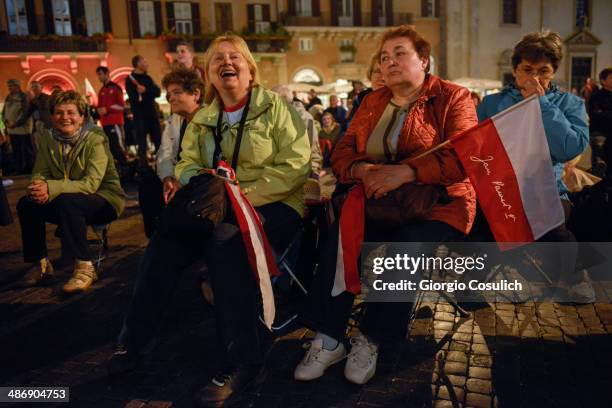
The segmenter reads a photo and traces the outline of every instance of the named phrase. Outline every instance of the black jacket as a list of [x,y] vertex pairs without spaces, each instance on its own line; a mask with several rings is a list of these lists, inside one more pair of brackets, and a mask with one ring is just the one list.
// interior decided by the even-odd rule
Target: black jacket
[[590,129],[591,133],[595,132],[602,133],[606,136],[612,137],[612,92],[602,88],[592,95],[589,104],[588,112],[590,117]]
[[[151,77],[147,74],[138,74],[133,72],[125,79],[126,91],[129,97],[131,109],[135,120],[149,120],[153,118],[157,118],[156,111],[154,106],[155,98],[159,97],[161,93],[160,87],[156,85]],[[132,79],[132,78],[139,84],[146,88],[146,92],[140,95],[137,91],[137,86]]]

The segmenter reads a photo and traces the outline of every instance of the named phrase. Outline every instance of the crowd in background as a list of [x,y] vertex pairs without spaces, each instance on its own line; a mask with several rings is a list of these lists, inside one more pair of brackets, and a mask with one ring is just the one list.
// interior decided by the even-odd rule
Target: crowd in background
[[[599,73],[600,90],[589,78],[579,96],[560,90],[552,80],[563,58],[561,38],[551,31],[526,35],[516,46],[513,53],[514,83],[486,98],[429,73],[430,43],[411,27],[403,26],[386,31],[366,73],[371,89],[357,81],[345,104],[333,93],[326,108],[313,88],[303,101],[285,85],[269,90],[261,86],[258,67],[243,38],[224,34],[213,41],[199,66],[190,43],[178,43],[177,60],[158,85],[147,73],[148,61],[140,55],[132,58],[133,70],[122,85],[110,80],[108,67],[96,68],[101,87],[94,107],[79,92],[56,89],[48,96],[35,81],[25,93],[18,80],[10,79],[2,113],[4,127],[1,153],[3,176],[31,173],[31,181],[17,207],[22,234],[24,259],[30,266],[22,282],[31,287],[55,273],[46,248],[45,223],[57,224],[63,252],[73,265],[73,276],[62,286],[65,293],[87,291],[98,277],[87,242],[87,227],[93,224],[108,224],[122,215],[126,183],[136,182],[146,235],[151,239],[139,265],[135,288],[109,368],[112,375],[135,369],[142,354],[153,348],[155,331],[180,277],[180,272],[200,258],[206,259],[207,273],[203,280],[214,306],[219,347],[223,363],[218,374],[197,394],[199,404],[210,407],[231,399],[263,374],[265,358],[273,343],[269,320],[268,275],[259,273],[250,250],[254,235],[246,240],[242,217],[234,202],[244,196],[257,212],[265,249],[282,253],[308,216],[308,183],[317,184],[324,173],[334,174],[344,201],[321,249],[318,272],[314,278],[300,320],[317,333],[294,373],[295,380],[308,381],[322,376],[327,367],[346,359],[345,378],[360,385],[374,377],[380,344],[404,339],[412,303],[375,303],[368,305],[358,335],[351,337],[349,352],[343,342],[357,288],[349,272],[357,273],[356,247],[363,241],[451,241],[466,238],[478,217],[476,194],[451,146],[424,156],[419,155],[534,94],[538,95],[559,194],[566,210],[566,222],[542,238],[546,241],[575,242],[570,221],[572,198],[565,180],[568,164],[592,145],[591,170],[607,182],[612,163],[612,68]],[[375,215],[358,210],[407,189],[417,197],[435,193],[436,199],[413,221],[384,227]],[[569,277],[570,292],[588,301],[594,295],[586,276],[577,274]],[[233,196],[231,205],[217,183],[220,169],[231,185],[238,185],[242,195]],[[164,90],[172,113],[164,119],[156,100]],[[10,223],[10,212],[1,186],[2,221]],[[274,262],[266,255],[266,266],[272,271]]]

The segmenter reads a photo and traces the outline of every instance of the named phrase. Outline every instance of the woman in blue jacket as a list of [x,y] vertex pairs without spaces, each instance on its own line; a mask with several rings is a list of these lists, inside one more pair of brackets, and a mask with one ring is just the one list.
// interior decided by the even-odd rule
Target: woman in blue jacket
[[[570,93],[562,92],[552,81],[562,59],[562,40],[558,34],[549,31],[526,34],[513,50],[512,59],[514,82],[504,88],[501,92],[485,97],[477,109],[479,121],[483,121],[527,98],[535,94],[539,95],[543,121],[560,197],[567,220],[571,207],[567,193],[568,189],[561,179],[564,163],[574,158],[583,152],[587,146],[589,137],[586,110],[582,99]],[[573,284],[570,290],[570,295],[577,299],[590,300],[594,297],[593,289],[587,281],[581,279],[581,274],[573,274],[569,282]],[[575,238],[564,224],[551,231],[538,241],[574,242]]]

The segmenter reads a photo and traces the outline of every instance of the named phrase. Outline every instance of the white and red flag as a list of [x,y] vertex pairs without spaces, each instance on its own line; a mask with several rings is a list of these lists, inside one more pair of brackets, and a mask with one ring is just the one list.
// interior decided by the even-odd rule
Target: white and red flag
[[560,199],[547,141],[538,96],[532,96],[488,119],[471,129],[450,138],[451,143],[463,165],[475,189],[480,206],[488,222],[496,241],[502,243],[524,243],[536,240],[564,222],[564,214]]

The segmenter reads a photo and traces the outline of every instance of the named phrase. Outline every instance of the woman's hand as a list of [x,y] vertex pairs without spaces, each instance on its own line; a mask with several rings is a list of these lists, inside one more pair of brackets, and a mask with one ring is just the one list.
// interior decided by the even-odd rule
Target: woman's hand
[[521,93],[525,99],[534,94],[536,94],[539,96],[545,96],[545,91],[538,80],[534,77],[529,77],[531,78],[526,79],[524,83],[522,88],[520,89]]
[[362,180],[364,185],[367,198],[371,198],[372,196],[377,199],[398,188],[402,185],[414,181],[416,177],[416,173],[412,167],[408,165],[375,165],[370,168],[365,176]]
[[46,203],[49,199],[49,195],[48,184],[43,180],[34,180],[28,187],[30,197],[34,202],[38,204],[42,204]]
[[173,177],[168,176],[163,179],[163,189],[164,201],[166,205],[171,200],[180,187],[180,183]]

